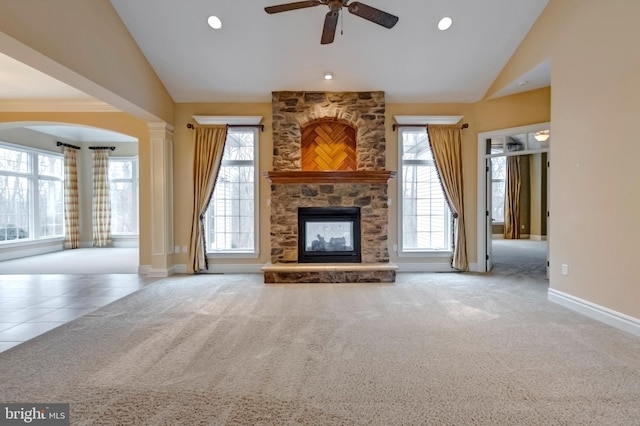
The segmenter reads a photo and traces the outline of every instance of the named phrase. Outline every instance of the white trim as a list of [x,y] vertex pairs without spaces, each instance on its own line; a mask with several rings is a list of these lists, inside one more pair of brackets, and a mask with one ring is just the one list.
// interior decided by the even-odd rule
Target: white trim
[[174,267],[167,269],[152,269],[152,267],[148,265],[138,267],[140,272],[144,269],[145,273],[144,275],[148,277],[157,278],[163,278],[168,277],[175,274]]
[[203,125],[226,125],[224,124],[233,125],[258,125],[262,120],[263,116],[206,116],[194,115],[193,118],[198,124]]
[[461,272],[456,269],[451,267],[450,262],[444,263],[404,263],[398,262],[396,264],[398,268],[397,272],[401,273],[404,272]]
[[[487,255],[487,228],[486,223],[487,219],[485,213],[486,209],[487,185],[485,177],[486,174],[485,165],[486,158],[491,156],[486,153],[486,140],[492,138],[516,134],[529,133],[550,128],[550,122],[544,122],[535,124],[511,128],[501,129],[479,133],[477,136],[477,204],[476,208],[477,226],[477,257],[479,270],[476,272],[487,272],[486,263],[485,259]],[[551,153],[546,150],[540,150],[534,152],[548,152],[549,157]],[[525,151],[516,153],[519,155]],[[547,198],[549,196],[547,191]]]
[[[404,208],[403,187],[404,178],[403,173],[404,168],[403,163],[404,152],[403,133],[407,128],[400,125],[397,132],[398,168],[396,182],[398,194],[398,203],[396,210],[398,219],[397,224],[398,240],[396,253],[399,257],[453,257],[452,250],[435,250],[425,249],[421,251],[413,250],[403,250],[404,243],[403,238],[404,234],[403,229]],[[397,119],[404,117],[409,117],[413,120],[424,119],[430,124],[436,122],[440,124],[444,123],[451,124],[448,120],[459,119],[463,116],[393,116]],[[453,226],[451,214],[444,214],[445,226],[447,230],[446,236],[445,247],[451,246],[451,227]],[[450,212],[446,199],[446,194],[443,193],[446,210]],[[422,130],[426,135],[426,128]],[[410,119],[406,118],[407,122]]]
[[137,235],[129,237],[129,236],[112,236],[112,246],[119,248],[139,248],[139,236]]
[[175,264],[173,267],[174,272],[177,274],[187,274],[188,272],[187,265],[185,264]]
[[548,291],[548,300],[603,323],[634,335],[640,337],[640,319],[635,318],[627,315],[596,304],[560,291],[550,288]]
[[539,235],[531,234],[529,238],[532,240],[539,241],[547,241],[547,236],[545,235]]
[[229,273],[231,274],[262,273],[262,268],[265,264],[213,264],[209,263],[208,271],[203,271],[203,273]]
[[21,242],[1,244],[0,247],[0,261],[17,259],[37,255],[52,253],[64,250],[63,239],[55,238],[56,239],[51,239]]
[[0,112],[121,112],[121,110],[103,102],[90,100],[51,100],[47,99],[39,100],[36,99],[32,100],[21,100],[3,101],[0,105]]
[[457,124],[464,116],[438,116],[406,115],[395,115],[394,118],[396,122],[399,126],[406,125],[413,125],[442,124]]
[[453,252],[450,250],[446,250],[438,251],[434,250],[428,251],[429,250],[421,251],[405,251],[397,250],[397,254],[399,258],[425,258],[440,259],[445,258],[450,260],[453,256]]
[[480,270],[480,265],[477,263],[470,263],[469,266],[469,272],[487,272],[485,271]]

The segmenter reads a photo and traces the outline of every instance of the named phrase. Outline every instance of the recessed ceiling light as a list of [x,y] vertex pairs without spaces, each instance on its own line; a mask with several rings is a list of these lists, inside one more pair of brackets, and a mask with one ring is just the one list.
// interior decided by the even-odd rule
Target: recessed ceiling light
[[452,24],[452,18],[448,17],[444,17],[439,21],[438,25],[438,29],[442,31],[444,31],[450,28]]
[[219,29],[222,27],[222,23],[220,19],[216,16],[213,16],[213,15],[209,17],[207,23],[208,21],[209,26],[214,29]]
[[330,72],[326,72],[324,75],[324,79],[327,80],[332,80],[333,78],[333,74]]

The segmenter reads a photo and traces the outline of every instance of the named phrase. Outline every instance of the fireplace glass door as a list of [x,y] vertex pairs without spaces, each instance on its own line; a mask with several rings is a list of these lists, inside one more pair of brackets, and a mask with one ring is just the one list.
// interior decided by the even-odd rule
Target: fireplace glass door
[[332,207],[328,208],[300,208],[298,216],[299,238],[299,247],[298,259],[300,263],[350,262],[359,263],[361,258],[360,251],[360,213],[359,208],[347,208]]

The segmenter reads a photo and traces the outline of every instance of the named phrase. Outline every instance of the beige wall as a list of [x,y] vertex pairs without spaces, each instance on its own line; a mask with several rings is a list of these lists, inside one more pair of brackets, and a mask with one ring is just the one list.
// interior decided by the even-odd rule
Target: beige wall
[[[482,101],[475,104],[386,104],[386,122],[387,170],[398,170],[398,135],[392,129],[394,115],[463,115],[463,120],[471,125],[463,131],[463,159],[465,190],[465,213],[467,217],[468,254],[470,262],[476,262],[476,222],[477,132],[520,126],[549,120],[550,89],[546,88],[491,101]],[[260,237],[260,257],[256,259],[213,259],[212,263],[266,263],[270,261],[269,233],[270,229],[269,209],[267,202],[270,195],[269,182],[261,174],[272,169],[272,152],[273,148],[271,122],[272,107],[270,103],[260,104],[177,104],[174,134],[174,187],[175,245],[187,245],[191,229],[193,156],[193,131],[186,128],[187,123],[193,122],[192,115],[261,115],[266,128],[260,135],[260,190],[260,200],[258,204],[261,212],[259,221]],[[398,257],[391,249],[398,241],[397,191],[398,183],[396,179],[391,179],[389,187],[389,194],[393,201],[393,206],[390,210],[389,237],[390,260],[395,263],[425,263],[425,258]],[[176,264],[187,264],[187,254],[181,253],[174,257]],[[445,258],[426,259],[427,263],[449,263]]]
[[[636,165],[640,150],[634,126],[640,116],[640,57],[637,53],[637,42],[640,38],[640,3],[636,0],[552,0],[496,81],[490,93],[499,89],[545,58],[551,58],[552,66],[551,130],[553,140],[550,156],[550,289],[640,319],[640,290],[635,255],[640,244],[640,171]],[[561,264],[568,265],[569,275],[561,275]]]
[[[640,319],[640,289],[635,257],[640,243],[640,170],[637,166],[640,150],[635,126],[640,116],[640,57],[637,53],[640,36],[640,2],[633,0],[616,0],[605,2],[591,0],[577,2],[552,48],[554,96],[552,100],[552,129],[554,140],[551,156],[551,263],[551,286],[555,289]],[[560,272],[560,264],[569,264],[569,276],[563,276]]]
[[[198,115],[221,116],[263,116],[262,122],[265,126],[259,137],[259,202],[256,206],[260,209],[259,225],[259,244],[260,258],[242,259],[235,258],[227,259],[218,257],[211,260],[210,264],[224,263],[243,264],[264,264],[270,261],[270,212],[266,202],[270,195],[270,189],[269,182],[261,174],[272,169],[273,148],[272,139],[272,107],[270,103],[250,104],[245,102],[237,104],[176,104],[174,139],[174,217],[175,244],[180,246],[189,245],[193,207],[193,187],[192,183],[193,175],[194,139],[193,130],[187,129],[187,123],[196,123],[191,116]],[[175,264],[188,264],[187,253],[174,254]]]

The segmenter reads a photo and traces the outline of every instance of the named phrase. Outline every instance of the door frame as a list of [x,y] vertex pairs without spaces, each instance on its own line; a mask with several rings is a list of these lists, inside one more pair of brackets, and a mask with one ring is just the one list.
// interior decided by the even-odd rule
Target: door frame
[[[550,122],[544,122],[524,126],[502,129],[478,133],[477,144],[477,247],[477,267],[475,272],[488,272],[491,267],[491,228],[488,224],[487,213],[491,207],[488,204],[488,195],[489,197],[487,174],[487,159],[492,157],[486,153],[486,140],[493,138],[510,136],[515,134],[530,133],[542,130],[550,130]],[[543,152],[547,152],[547,161],[550,161],[550,148],[546,150],[535,150],[519,151],[517,155],[522,155]],[[550,234],[549,219],[549,215],[547,214],[547,244],[549,244]],[[547,189],[547,212],[549,211],[549,192]],[[549,176],[547,176],[548,187],[549,185]]]

